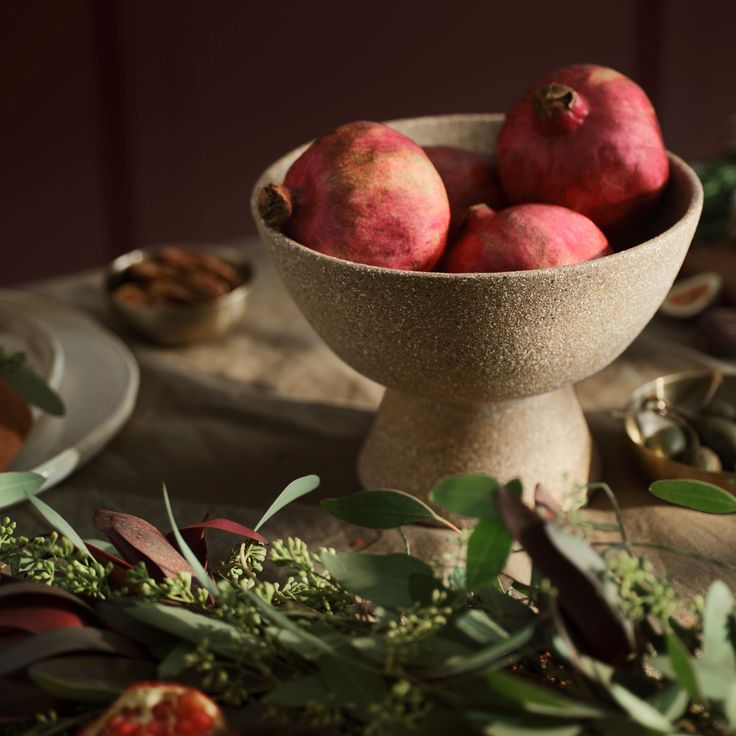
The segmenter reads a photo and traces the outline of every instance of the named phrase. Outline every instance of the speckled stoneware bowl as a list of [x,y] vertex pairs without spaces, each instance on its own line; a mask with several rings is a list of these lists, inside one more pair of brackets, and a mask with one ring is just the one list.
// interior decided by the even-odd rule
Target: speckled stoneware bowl
[[[460,274],[408,272],[358,264],[314,252],[266,225],[257,210],[257,195],[264,184],[282,181],[289,166],[307,146],[301,146],[271,165],[256,184],[251,203],[258,230],[273,256],[285,285],[308,320],[334,352],[359,372],[388,388],[358,460],[359,477],[365,486],[399,488],[422,495],[442,476],[480,470],[504,479],[520,476],[529,494],[537,481],[545,483],[559,496],[592,477],[595,451],[573,384],[606,367],[629,345],[658,309],[673,282],[693,236],[702,206],[702,189],[694,172],[680,159],[671,155],[671,179],[661,204],[622,252],[584,263],[549,269],[501,273]],[[388,123],[422,145],[450,144],[492,154],[503,116],[482,113],[396,120]]]

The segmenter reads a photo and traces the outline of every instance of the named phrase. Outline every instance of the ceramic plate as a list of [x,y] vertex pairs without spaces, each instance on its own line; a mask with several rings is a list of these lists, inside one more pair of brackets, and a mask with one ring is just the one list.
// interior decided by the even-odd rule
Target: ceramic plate
[[58,343],[63,360],[63,371],[59,373],[56,389],[66,406],[66,414],[59,418],[43,414],[37,418],[20,454],[15,459],[8,470],[31,470],[45,476],[44,490],[60,482],[100,451],[122,427],[132,413],[139,386],[139,373],[136,361],[126,345],[83,312],[62,302],[31,293],[0,290],[0,314],[20,314],[26,322],[39,325],[41,330]]
[[0,344],[7,355],[19,352],[24,354],[26,364],[45,380],[48,385],[55,389],[60,385],[64,364],[63,350],[58,340],[37,320],[27,315],[24,309],[14,306],[0,303]]

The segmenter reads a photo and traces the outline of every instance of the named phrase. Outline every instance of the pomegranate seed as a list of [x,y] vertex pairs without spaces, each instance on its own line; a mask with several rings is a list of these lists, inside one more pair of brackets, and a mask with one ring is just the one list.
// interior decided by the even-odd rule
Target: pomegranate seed
[[149,723],[144,732],[143,736],[167,736],[170,732],[166,723],[159,721],[158,722],[154,721],[154,722]]
[[153,708],[153,715],[156,720],[163,720],[167,719],[172,712],[172,705],[171,701],[163,701],[156,704]]
[[176,710],[176,714],[184,716],[193,713],[199,712],[202,707],[201,703],[197,695],[193,693],[184,693],[177,699]]
[[142,736],[142,726],[138,723],[128,721],[123,723],[122,723],[116,728],[114,732],[116,736]]
[[107,729],[114,731],[122,724],[126,722],[126,718],[120,714],[116,714],[107,720],[105,725]]
[[192,714],[190,718],[198,727],[200,732],[207,732],[212,729],[214,722],[214,718],[203,710],[197,712]]

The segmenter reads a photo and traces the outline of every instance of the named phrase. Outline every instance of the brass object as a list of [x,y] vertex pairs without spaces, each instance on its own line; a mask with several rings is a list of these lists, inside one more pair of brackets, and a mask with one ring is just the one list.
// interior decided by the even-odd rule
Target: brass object
[[669,407],[677,407],[687,411],[698,412],[714,399],[736,403],[736,374],[726,374],[709,369],[702,369],[661,376],[639,387],[632,395],[626,410],[625,425],[626,434],[633,451],[651,480],[666,479],[695,479],[715,484],[736,495],[736,472],[714,472],[668,458],[647,447],[645,442],[653,432],[646,436],[637,418],[644,410],[653,414],[660,412],[670,420],[673,415],[668,413]]
[[[236,269],[243,281],[241,285],[222,295],[205,301],[191,304],[153,304],[137,303],[113,297],[114,290],[126,280],[126,272],[133,266],[157,254],[162,250],[164,246],[133,250],[115,259],[109,267],[105,282],[105,289],[112,309],[122,320],[140,334],[161,345],[178,345],[215,339],[228,331],[243,316],[252,280],[252,266],[235,248],[207,248],[206,252],[217,256]],[[185,246],[191,250],[198,250],[191,246]]]

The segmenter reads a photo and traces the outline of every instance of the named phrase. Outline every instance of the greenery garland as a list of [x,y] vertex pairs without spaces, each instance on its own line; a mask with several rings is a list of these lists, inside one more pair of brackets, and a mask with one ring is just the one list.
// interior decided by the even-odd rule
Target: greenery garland
[[[131,524],[148,524],[129,515],[107,512],[97,522],[114,543],[85,542],[41,500],[32,496],[41,481],[30,473],[0,473],[0,501],[26,494],[57,531],[37,538],[20,537],[9,517],[0,523],[0,561],[7,575],[0,583],[0,615],[18,606],[68,611],[76,605],[84,626],[40,632],[2,650],[0,679],[36,689],[41,696],[53,698],[55,708],[16,716],[0,732],[45,736],[71,733],[101,710],[130,682],[146,679],[177,681],[203,689],[222,705],[235,732],[248,733],[254,723],[278,725],[279,733],[400,734],[468,733],[501,736],[599,734],[732,733],[736,727],[736,621],[732,594],[724,583],[714,582],[704,600],[679,601],[670,581],[655,575],[648,561],[634,554],[623,531],[598,554],[583,538],[592,525],[579,510],[565,514],[538,488],[536,513],[520,503],[521,486],[476,474],[447,479],[430,492],[435,508],[397,491],[367,491],[323,502],[325,509],[340,519],[369,528],[390,529],[421,521],[444,526],[456,539],[462,565],[423,561],[408,553],[383,555],[310,548],[296,537],[265,543],[256,530],[276,511],[316,486],[314,476],[291,483],[254,530],[223,520],[210,520],[208,530],[234,531],[242,536],[227,558],[211,566],[201,545],[205,529],[196,525],[175,530],[170,550],[162,548],[158,530],[130,535]],[[535,564],[529,584],[510,579],[501,572],[523,545]],[[722,509],[724,491],[700,483],[697,502]],[[199,564],[173,574],[161,574],[173,555]],[[676,483],[656,488],[658,496],[682,500],[682,486]],[[678,618],[676,611],[688,611],[687,622]],[[454,518],[438,515],[441,506]]]

